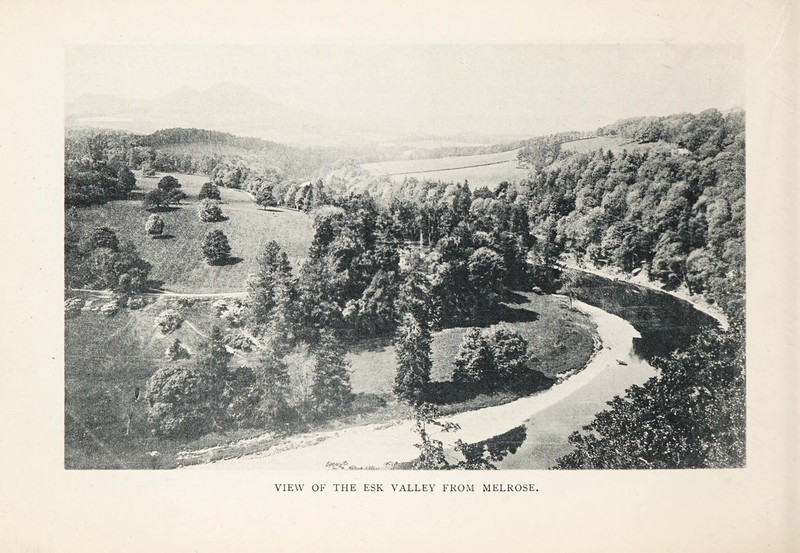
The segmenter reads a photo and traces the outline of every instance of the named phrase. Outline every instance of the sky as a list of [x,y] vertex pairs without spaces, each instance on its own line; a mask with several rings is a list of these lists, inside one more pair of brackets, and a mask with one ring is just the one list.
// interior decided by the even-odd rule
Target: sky
[[367,127],[445,135],[458,133],[537,134],[571,130],[591,130],[625,117],[744,107],[744,51],[734,45],[407,45],[188,46],[184,45],[137,46],[72,46],[66,52],[65,95],[67,102],[87,93],[134,98],[156,98],[187,86],[201,91],[221,83],[244,86],[282,104],[351,121]]

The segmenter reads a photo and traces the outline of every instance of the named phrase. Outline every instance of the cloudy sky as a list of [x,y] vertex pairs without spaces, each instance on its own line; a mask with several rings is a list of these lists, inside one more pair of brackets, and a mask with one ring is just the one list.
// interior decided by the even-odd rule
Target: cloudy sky
[[89,92],[131,98],[155,98],[187,86],[201,91],[221,82],[244,86],[277,102],[321,114],[344,118],[366,127],[443,134],[466,132],[527,135],[569,130],[589,130],[624,117],[640,115],[663,115],[685,111],[696,112],[711,107],[723,109],[744,105],[743,51],[738,47],[706,45],[622,45],[404,46],[299,46],[92,46],[70,47],[66,54],[66,98],[67,102]]

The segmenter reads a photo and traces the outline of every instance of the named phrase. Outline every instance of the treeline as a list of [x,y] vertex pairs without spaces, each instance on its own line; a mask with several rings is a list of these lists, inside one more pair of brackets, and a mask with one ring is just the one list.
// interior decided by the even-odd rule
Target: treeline
[[664,126],[682,129],[675,145],[657,145],[644,151],[624,151],[618,155],[602,150],[584,154],[560,153],[555,161],[533,172],[530,179],[508,188],[527,207],[531,225],[538,239],[537,252],[542,262],[551,262],[564,252],[599,265],[611,265],[628,272],[645,269],[651,278],[672,287],[685,286],[692,293],[702,293],[729,312],[742,309],[744,282],[745,142],[743,113],[735,112],[724,116],[714,110],[694,116],[681,115],[662,119]]
[[239,137],[224,133],[195,129],[169,129],[158,131],[150,135],[138,135],[124,132],[89,129],[73,129],[68,132],[65,142],[66,205],[86,205],[125,197],[103,192],[99,189],[110,189],[107,178],[114,178],[122,168],[141,170],[145,176],[154,175],[156,171],[207,175],[215,184],[255,192],[265,183],[299,187],[301,182],[315,177],[322,167],[330,167],[337,159],[354,152],[332,148],[295,148],[259,139]]

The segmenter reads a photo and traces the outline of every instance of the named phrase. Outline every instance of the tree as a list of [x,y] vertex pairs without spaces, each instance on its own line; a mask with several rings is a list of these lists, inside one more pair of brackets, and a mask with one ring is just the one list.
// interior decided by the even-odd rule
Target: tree
[[99,248],[107,248],[113,251],[118,251],[119,247],[119,241],[114,230],[108,227],[94,227],[89,233],[84,245],[84,249],[89,251],[98,249]]
[[181,364],[171,364],[158,370],[148,379],[147,396],[149,402],[148,421],[155,435],[169,437],[194,438],[208,431],[212,420],[209,405],[213,403],[207,381],[198,371],[187,365]]
[[287,365],[270,350],[266,348],[260,356],[254,369],[259,387],[262,393],[261,401],[258,407],[259,416],[262,422],[272,428],[284,427],[291,423],[294,414],[289,405],[289,399],[291,391],[290,379]]
[[345,359],[345,351],[340,342],[329,332],[325,332],[322,337],[316,353],[316,360],[312,388],[312,398],[315,409],[320,416],[325,417],[334,416],[348,411],[353,399],[349,373],[350,362]]
[[265,184],[260,188],[259,188],[255,196],[255,200],[257,204],[265,208],[277,206],[277,202],[274,197],[273,192],[273,188],[271,184]]
[[118,187],[123,197],[127,197],[127,194],[136,187],[136,178],[132,171],[125,165],[118,170]]
[[217,186],[210,182],[207,182],[202,185],[198,195],[198,200],[207,199],[216,200],[220,200],[220,191]]
[[159,209],[163,207],[167,207],[169,204],[168,198],[166,193],[159,189],[153,189],[146,193],[143,199],[143,205],[144,209],[149,210]]
[[288,257],[276,241],[272,240],[265,247],[263,251],[256,259],[256,269],[248,278],[247,287],[250,302],[249,306],[252,319],[256,325],[263,325],[267,323],[273,310],[276,306],[275,296],[277,287],[289,285],[292,275],[292,269]]
[[394,392],[398,399],[413,405],[420,404],[423,400],[426,389],[430,382],[431,358],[431,332],[412,315],[405,314],[398,329],[395,342],[396,354],[398,365],[395,379]]
[[159,180],[158,184],[158,188],[166,192],[182,187],[178,180],[174,177],[170,175],[166,175]]
[[455,369],[453,375],[453,381],[461,383],[475,383],[484,382],[493,378],[496,371],[492,351],[488,340],[479,328],[471,328],[464,334],[455,359]]
[[524,375],[529,370],[527,350],[528,344],[519,332],[501,326],[490,333],[490,345],[495,371],[495,378],[501,383]]
[[219,205],[215,200],[203,199],[198,206],[198,215],[201,221],[206,222],[217,222],[223,220],[224,217]]
[[474,301],[473,318],[479,322],[488,322],[492,310],[502,290],[506,271],[503,258],[495,251],[486,247],[480,247],[470,255],[468,263],[469,279],[473,289]]
[[167,205],[172,204],[178,204],[187,197],[185,193],[179,189],[175,188],[166,192],[166,201]]
[[147,161],[143,162],[141,167],[142,169],[142,173],[143,177],[155,177],[156,172],[151,163]]
[[229,258],[231,249],[226,236],[221,230],[212,230],[204,236],[201,246],[202,253],[206,261],[209,265],[221,265],[226,263]]
[[145,229],[148,234],[154,237],[161,236],[163,232],[164,228],[164,220],[160,216],[156,214],[151,214],[148,218],[146,222]]
[[666,359],[658,359],[653,362],[661,373],[641,386],[631,386],[624,398],[616,397],[608,403],[609,409],[600,413],[580,432],[573,433],[568,440],[575,450],[558,460],[557,468],[619,469],[638,468],[730,468],[743,466],[745,459],[745,369],[744,330],[742,321],[733,320],[729,331],[707,330],[700,334],[686,351],[675,351]]
[[182,344],[179,339],[175,339],[165,352],[165,358],[169,361],[177,361],[183,359],[187,359],[191,356],[188,351]]

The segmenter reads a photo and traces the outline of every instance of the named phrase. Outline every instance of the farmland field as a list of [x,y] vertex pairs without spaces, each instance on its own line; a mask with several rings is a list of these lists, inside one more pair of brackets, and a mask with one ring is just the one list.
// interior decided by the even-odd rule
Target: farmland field
[[518,181],[527,176],[527,170],[517,167],[517,149],[505,152],[467,156],[453,156],[433,159],[411,160],[403,160],[364,164],[360,167],[377,175],[388,175],[393,182],[401,182],[406,177],[414,177],[420,180],[428,179],[449,182],[462,182],[468,180],[472,188],[486,186],[492,189],[503,181]]
[[[560,298],[552,296],[541,296],[525,293],[525,303],[508,305],[515,315],[507,319],[518,319],[518,322],[502,322],[508,327],[519,332],[529,343],[528,351],[531,356],[531,367],[553,378],[562,373],[583,368],[594,351],[593,338],[596,334],[594,325],[587,316],[566,306]],[[348,354],[352,367],[351,381],[354,392],[382,394],[390,394],[396,371],[395,349],[390,345]],[[467,328],[451,328],[433,334],[431,380],[436,381],[446,381],[452,378],[453,363],[463,335]]]
[[[268,241],[276,240],[286,252],[295,268],[305,256],[313,235],[312,221],[304,213],[280,208],[262,209],[254,203],[249,194],[239,190],[221,188],[222,211],[229,219],[215,223],[200,222],[197,213],[197,195],[201,185],[208,179],[202,176],[175,174],[188,198],[170,211],[160,213],[165,222],[164,237],[155,240],[145,233],[144,225],[149,213],[142,208],[140,199],[146,190],[156,187],[159,178],[164,175],[159,174],[157,178],[143,178],[137,174],[137,183],[141,190],[134,191],[134,198],[76,210],[78,220],[86,227],[107,226],[116,230],[120,239],[132,241],[141,256],[153,266],[149,277],[168,291],[191,293],[231,292],[244,290],[246,280],[256,257]],[[204,262],[200,247],[202,236],[212,229],[221,229],[228,237],[234,263],[223,266],[210,266]]]
[[651,143],[641,144],[626,138],[615,136],[601,136],[592,138],[572,141],[561,144],[562,150],[579,153],[585,153],[598,150],[601,148],[605,151],[611,151],[615,154],[618,154],[625,150],[631,151],[636,150],[647,150],[655,144]]

